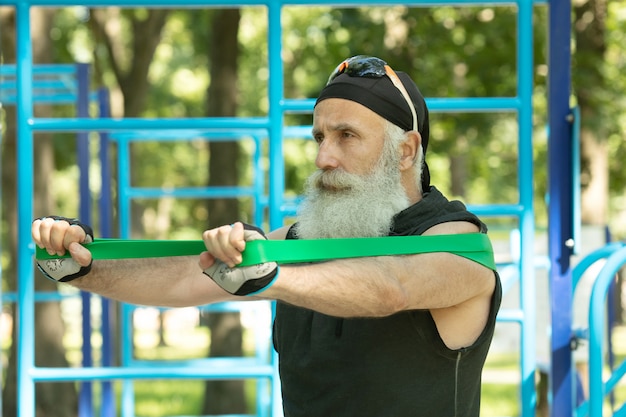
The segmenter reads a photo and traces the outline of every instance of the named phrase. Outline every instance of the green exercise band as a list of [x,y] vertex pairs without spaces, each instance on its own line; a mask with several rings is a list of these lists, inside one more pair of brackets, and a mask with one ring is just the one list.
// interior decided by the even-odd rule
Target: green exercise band
[[[246,242],[246,248],[242,253],[243,261],[237,266],[248,266],[273,261],[279,264],[290,264],[350,258],[441,252],[447,252],[464,257],[494,270],[496,269],[491,243],[487,235],[480,233],[471,233],[467,234],[379,237],[371,238],[352,238],[305,240],[256,240]],[[87,246],[92,253],[93,259],[112,259],[149,258],[175,256],[197,255],[206,250],[203,240],[139,240],[117,239],[96,239]],[[37,246],[36,255],[37,260],[56,259],[61,257],[55,255],[51,255]],[[69,257],[68,253],[62,257]]]

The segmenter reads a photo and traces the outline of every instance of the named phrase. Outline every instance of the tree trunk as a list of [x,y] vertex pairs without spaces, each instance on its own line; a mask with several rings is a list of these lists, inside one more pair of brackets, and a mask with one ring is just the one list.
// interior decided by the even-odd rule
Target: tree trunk
[[[207,94],[207,116],[235,116],[237,106],[237,63],[239,52],[237,37],[240,17],[239,9],[214,10],[211,24],[212,32],[208,52],[211,82]],[[208,318],[211,334],[210,357],[228,356],[242,356],[242,331],[239,313],[213,313]],[[205,387],[205,396],[203,408],[203,414],[242,414],[246,412],[246,407],[242,380],[233,381],[207,381]],[[210,146],[209,179],[209,186],[236,186],[238,182],[237,164],[239,157],[239,144],[235,142],[212,142]],[[239,218],[239,205],[236,199],[220,199],[209,200],[209,226],[213,227],[231,223]]]
[[[3,245],[11,255],[10,266],[2,272],[11,290],[16,289],[17,231],[17,211],[16,207],[17,193],[16,170],[17,166],[15,125],[16,121],[15,106],[5,107],[7,126],[4,136],[2,160],[2,185],[3,189],[2,210],[8,229],[7,244]],[[68,367],[63,342],[65,330],[58,302],[37,303],[35,310],[35,362],[37,366],[54,367]],[[54,161],[51,135],[39,134],[35,136],[34,158],[33,165],[36,168],[34,174],[34,207],[35,215],[50,214],[53,209],[53,205],[47,182],[54,169]],[[77,397],[74,383],[65,383],[38,383],[36,391],[36,408],[38,417],[60,417],[75,416],[77,412]],[[55,11],[49,8],[32,8],[30,17],[32,33],[33,59],[36,63],[52,63],[52,43],[48,35],[51,28]],[[17,343],[16,326],[13,327],[12,342],[3,397],[3,416],[13,416],[17,414],[19,397],[16,386],[16,349]],[[4,8],[0,10],[1,46],[5,62],[15,62],[15,18],[14,9]],[[56,291],[56,284],[36,273],[35,280],[35,291]],[[37,117],[51,117],[52,109],[48,106],[38,106],[35,113]],[[15,304],[11,310],[15,318]]]
[[[114,74],[120,91],[113,91],[112,100],[119,103],[113,104],[112,117],[139,117],[145,108],[150,83],[148,77],[149,70],[155,51],[161,40],[161,34],[171,9],[147,9],[147,14],[144,18],[128,15],[132,29],[133,38],[131,48],[125,48],[124,37],[128,34],[120,29],[124,26],[118,23],[123,19],[121,7],[110,7],[102,9],[91,9],[89,24],[96,42],[105,46],[107,53],[107,62],[99,65],[109,67]],[[132,199],[131,204],[131,237],[138,238],[144,236],[144,229],[142,224],[143,212],[143,206]],[[141,166],[141,157],[132,143],[130,149],[131,167],[136,168]],[[131,174],[131,184],[137,184],[137,169],[132,169]],[[98,55],[94,55],[94,59],[98,62]]]
[[605,61],[606,43],[605,37],[606,29],[607,0],[582,0],[574,3],[575,18],[574,23],[576,47],[573,78],[575,94],[578,98],[581,114],[581,175],[582,195],[581,215],[583,224],[606,225],[608,218],[609,175],[608,152],[606,141],[607,131],[603,122],[602,107],[603,109],[602,95],[606,88],[606,81],[600,63]]

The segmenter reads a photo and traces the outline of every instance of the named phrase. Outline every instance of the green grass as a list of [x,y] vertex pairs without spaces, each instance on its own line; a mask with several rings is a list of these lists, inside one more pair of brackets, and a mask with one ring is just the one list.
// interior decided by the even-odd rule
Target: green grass
[[519,415],[520,410],[519,397],[519,384],[483,383],[482,384],[481,417],[509,416],[514,416]]

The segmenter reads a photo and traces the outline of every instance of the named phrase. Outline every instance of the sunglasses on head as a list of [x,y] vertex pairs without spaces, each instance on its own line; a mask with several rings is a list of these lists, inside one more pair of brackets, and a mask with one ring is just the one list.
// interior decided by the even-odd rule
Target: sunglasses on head
[[379,58],[359,55],[347,59],[340,63],[331,74],[328,80],[327,84],[334,80],[338,76],[344,73],[352,77],[377,78],[381,78],[386,75],[392,82],[395,87],[399,90],[409,107],[412,115],[413,126],[413,130],[418,131],[418,121],[416,111],[412,101],[406,89],[395,72],[385,61]]

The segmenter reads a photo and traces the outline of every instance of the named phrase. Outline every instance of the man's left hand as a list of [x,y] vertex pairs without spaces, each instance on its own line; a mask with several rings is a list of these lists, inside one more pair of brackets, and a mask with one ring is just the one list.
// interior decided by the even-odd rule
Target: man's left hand
[[[268,288],[278,276],[278,266],[274,261],[245,267],[235,267],[236,263],[242,262],[240,253],[245,249],[245,242],[255,240],[266,239],[262,230],[254,226],[237,223],[232,226],[225,226],[205,232],[203,238],[209,254],[213,261],[211,265],[203,269],[203,273],[207,275],[222,288],[231,294],[240,296],[257,294]],[[201,268],[203,264],[202,258],[206,259],[206,253],[201,256]],[[227,264],[223,261],[228,261],[231,265]]]

